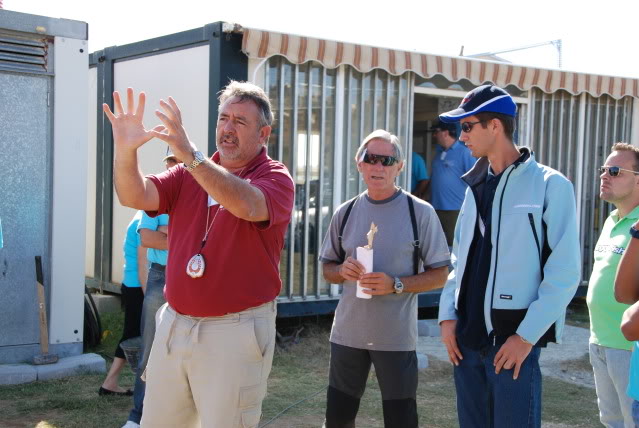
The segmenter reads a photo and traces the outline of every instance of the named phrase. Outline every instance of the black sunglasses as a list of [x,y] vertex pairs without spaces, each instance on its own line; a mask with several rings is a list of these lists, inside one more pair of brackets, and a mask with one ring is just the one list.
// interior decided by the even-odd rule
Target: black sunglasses
[[374,165],[381,161],[382,166],[391,166],[398,162],[398,159],[392,156],[382,155],[371,154],[366,151],[363,157],[363,162]]
[[619,176],[620,172],[623,171],[629,172],[635,174],[635,175],[639,174],[639,172],[625,169],[621,168],[617,166],[602,166],[598,168],[598,170],[600,174],[604,174],[606,171],[611,177],[615,177]]
[[481,120],[479,121],[473,122],[469,122],[461,123],[461,130],[466,133],[469,133],[472,129],[474,125],[485,122],[486,121]]

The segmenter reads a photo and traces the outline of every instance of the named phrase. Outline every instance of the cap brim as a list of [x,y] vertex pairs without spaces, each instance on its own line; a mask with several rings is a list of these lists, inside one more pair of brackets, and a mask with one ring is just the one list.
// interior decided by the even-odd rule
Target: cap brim
[[459,121],[464,118],[475,114],[475,112],[467,112],[462,108],[458,108],[448,112],[440,114],[439,117],[440,120],[445,123],[454,123]]

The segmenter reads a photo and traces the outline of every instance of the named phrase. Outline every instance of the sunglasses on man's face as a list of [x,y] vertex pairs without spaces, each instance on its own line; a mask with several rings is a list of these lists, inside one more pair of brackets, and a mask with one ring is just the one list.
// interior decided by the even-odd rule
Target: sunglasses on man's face
[[474,125],[485,122],[486,121],[478,121],[474,122],[469,122],[461,123],[461,130],[465,133],[469,133],[472,129]]
[[599,173],[603,175],[606,171],[612,177],[616,177],[620,175],[621,171],[625,171],[637,175],[639,174],[639,172],[621,168],[617,166],[602,166],[598,168],[599,172]]
[[367,149],[363,155],[362,160],[363,162],[374,165],[381,161],[382,166],[391,166],[398,162],[398,159],[392,156],[372,154],[367,152]]

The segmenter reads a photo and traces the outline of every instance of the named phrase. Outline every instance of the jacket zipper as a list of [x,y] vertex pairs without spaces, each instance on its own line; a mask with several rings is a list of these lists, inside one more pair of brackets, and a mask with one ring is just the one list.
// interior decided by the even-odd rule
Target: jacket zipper
[[541,262],[541,250],[539,240],[534,221],[533,214],[534,213],[528,213],[528,216],[532,230],[540,259]]
[[494,298],[497,272],[499,248],[499,241],[501,225],[503,202],[503,200],[507,184],[511,175],[515,168],[514,166],[508,174],[500,197],[499,210],[499,216],[497,234],[495,253],[495,259],[492,290],[491,293],[491,297],[490,318],[493,329],[493,333],[495,329],[495,323],[493,317]]

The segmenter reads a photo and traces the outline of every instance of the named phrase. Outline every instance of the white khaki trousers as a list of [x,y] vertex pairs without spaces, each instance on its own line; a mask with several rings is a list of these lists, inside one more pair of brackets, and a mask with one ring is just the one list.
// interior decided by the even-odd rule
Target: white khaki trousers
[[262,401],[266,393],[267,379],[271,369],[275,340],[276,302],[272,301],[263,305],[225,316],[200,318],[181,315],[167,304],[161,307],[156,316],[156,331],[145,375],[147,384],[141,426],[147,428],[236,428],[257,428],[261,415]]

